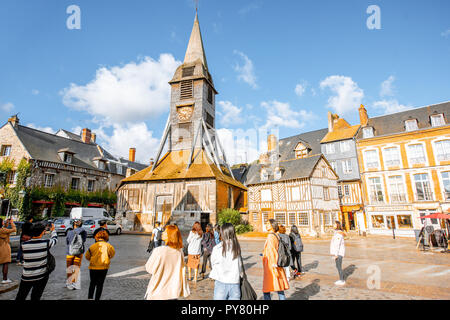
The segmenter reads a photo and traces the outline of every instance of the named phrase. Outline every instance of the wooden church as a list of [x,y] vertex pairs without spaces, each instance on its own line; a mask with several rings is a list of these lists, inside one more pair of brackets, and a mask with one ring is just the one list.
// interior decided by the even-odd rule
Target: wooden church
[[203,227],[208,223],[216,223],[218,211],[225,208],[239,209],[244,206],[246,187],[235,179],[226,159],[225,153],[215,130],[215,97],[218,93],[215,88],[207,63],[197,14],[183,64],[179,66],[170,82],[171,88],[170,112],[157,155],[153,165],[123,180],[118,190],[118,211],[124,213],[127,221],[131,222],[134,230],[151,231],[156,221],[164,224],[168,222],[175,223],[183,230],[189,230],[195,221],[200,221]]

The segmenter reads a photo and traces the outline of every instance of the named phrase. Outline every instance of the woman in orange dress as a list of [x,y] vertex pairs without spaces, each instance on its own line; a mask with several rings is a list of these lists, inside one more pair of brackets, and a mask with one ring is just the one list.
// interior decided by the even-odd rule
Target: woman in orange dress
[[265,300],[271,300],[271,292],[276,291],[278,294],[279,300],[286,300],[284,290],[289,289],[289,285],[284,268],[278,267],[277,263],[278,259],[278,250],[279,240],[275,233],[279,230],[278,224],[273,218],[266,222],[266,228],[269,233],[264,247],[263,256],[263,291]]

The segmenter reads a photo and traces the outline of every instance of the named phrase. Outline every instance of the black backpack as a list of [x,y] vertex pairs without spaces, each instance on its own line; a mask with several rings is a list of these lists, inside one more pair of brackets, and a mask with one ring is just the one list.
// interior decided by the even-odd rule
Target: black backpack
[[156,241],[161,241],[162,239],[162,229],[161,231],[160,227],[156,228],[157,231],[155,236],[156,240],[155,238]]
[[278,251],[278,259],[277,263],[278,267],[286,267],[290,266],[290,257],[287,246],[284,243],[280,238],[279,236],[274,233],[274,234],[277,238],[279,240]]

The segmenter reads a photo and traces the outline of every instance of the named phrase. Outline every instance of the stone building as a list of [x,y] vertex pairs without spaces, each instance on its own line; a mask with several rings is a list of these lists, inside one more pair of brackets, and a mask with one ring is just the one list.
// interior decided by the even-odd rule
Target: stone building
[[326,159],[321,153],[320,142],[327,133],[327,129],[322,129],[283,139],[277,142],[276,137],[272,135],[268,137],[268,152],[261,155],[259,163],[250,165],[247,174],[243,175],[245,179],[245,184],[248,188],[248,203],[249,221],[256,231],[266,232],[265,223],[272,218],[288,227],[295,224],[304,235],[317,236],[331,232],[333,228],[333,224],[340,212],[338,193],[338,177]]
[[[15,167],[7,179],[11,187],[15,186],[16,170],[21,160],[25,159],[31,164],[32,172],[28,183],[30,187],[42,187],[50,188],[56,186],[61,186],[68,190],[84,190],[90,192],[101,191],[107,189],[114,192],[122,179],[126,177],[127,169],[138,171],[147,166],[131,161],[126,161],[120,158],[116,158],[96,143],[96,135],[86,128],[82,130],[81,134],[77,135],[65,130],[59,130],[56,135],[20,125],[18,116],[10,117],[8,122],[0,128],[0,161],[6,158],[14,159]],[[41,201],[35,204],[41,205],[43,210],[49,211],[52,205],[51,201]]]
[[173,79],[169,82],[171,86],[170,112],[158,152],[153,165],[123,180],[118,191],[118,208],[125,216],[125,224],[134,229],[149,231],[157,221],[162,223],[175,222],[182,230],[190,229],[196,220],[204,225],[217,222],[217,213],[224,208],[239,208],[243,206],[246,188],[238,181],[234,179],[233,174],[227,163],[226,157],[215,130],[215,97],[217,93],[207,63],[197,14],[183,64],[176,69]]
[[425,224],[441,229],[441,221],[434,219],[421,219],[421,216],[436,212],[447,212],[450,208],[450,101],[424,107],[377,117],[370,118],[364,106],[359,107],[361,129],[357,136],[357,149],[363,185],[363,191],[368,231],[373,234],[380,234],[391,235],[394,231],[396,235],[414,237],[414,230],[420,230]]
[[366,231],[365,226],[364,205],[362,200],[361,185],[361,181],[356,146],[356,136],[359,130],[360,125],[351,126],[347,121],[335,114],[328,112],[328,132],[321,142],[321,150],[339,177],[338,184],[338,191],[341,207],[341,213],[339,219],[347,231],[357,229],[363,232]]

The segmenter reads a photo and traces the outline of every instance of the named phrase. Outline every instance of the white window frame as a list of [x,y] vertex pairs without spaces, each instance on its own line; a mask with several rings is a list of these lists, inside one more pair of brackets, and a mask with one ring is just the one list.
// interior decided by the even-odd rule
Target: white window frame
[[65,163],[71,164],[73,160],[73,155],[69,153],[64,153],[63,159]]
[[[450,139],[438,139],[440,140],[433,141],[433,149],[435,156],[435,158],[436,162],[449,161],[450,161]],[[438,147],[438,143],[444,143],[447,142],[449,148],[447,149],[444,147]],[[441,154],[437,152],[440,151],[444,151],[443,155],[445,156],[442,158],[439,157]]]
[[[445,125],[445,121],[444,116],[443,114],[435,114],[430,116],[430,120],[432,127],[436,127]],[[438,119],[440,120],[437,120]]]
[[[389,199],[390,203],[393,204],[405,203],[409,201],[408,200],[405,180],[403,175],[399,174],[393,174],[387,176],[387,184]],[[402,193],[394,193],[404,197],[402,198],[405,200],[400,200],[400,196],[398,201],[393,201],[394,190],[392,189],[391,180],[394,177],[400,177],[401,182],[397,181],[395,186],[396,186],[398,192],[398,188],[400,184],[401,185]]]
[[[386,202],[386,191],[384,187],[384,181],[382,176],[367,176],[367,187],[369,202],[371,204],[385,204]],[[372,184],[370,183],[371,179],[375,179],[376,178],[380,179],[381,190],[383,198],[382,202],[378,200],[374,201],[373,202],[371,188]]]
[[[263,188],[265,189],[261,189],[260,193],[261,197],[261,202],[271,202],[272,200],[272,190],[268,188]],[[265,200],[265,199],[269,199],[270,200]]]
[[326,154],[335,154],[336,152],[335,144],[333,143],[327,143],[326,146]]
[[[441,188],[443,195],[444,202],[445,201],[449,201],[450,199],[450,190],[448,193],[448,197],[445,189],[445,182],[444,180],[448,180],[449,186],[450,184],[450,170],[444,170],[440,172],[439,173],[439,177],[441,184]],[[448,174],[448,178],[446,179],[444,179],[443,173],[444,174]]]
[[260,175],[261,181],[267,181],[269,177],[269,173],[267,169],[263,168],[265,169],[262,169]]
[[349,196],[350,194],[350,189],[349,185],[344,185],[344,194],[345,196]]
[[353,172],[353,168],[352,161],[351,159],[347,159],[342,161],[343,173],[346,174],[351,174]]
[[[428,165],[428,159],[427,154],[426,147],[424,142],[414,141],[416,142],[412,142],[406,145],[407,156],[408,160],[408,165],[411,166],[415,165],[416,164],[421,164]],[[422,148],[424,161],[422,162],[413,162],[412,159],[416,159],[417,158],[412,158],[413,153],[412,155],[411,146],[421,145]]]
[[[44,173],[44,187],[46,188],[50,188],[54,186],[54,182],[56,174],[54,173]],[[49,176],[53,177],[51,179],[51,183],[52,181],[51,185],[48,185],[47,182],[47,177],[49,177]]]
[[[80,190],[81,184],[81,177],[73,176],[71,177],[70,188],[71,190]],[[73,180],[76,179],[78,180],[77,188],[75,189],[73,187]]]
[[330,192],[329,187],[323,186],[323,200],[325,201],[329,201],[330,199]]
[[[364,163],[364,165],[367,170],[370,169],[380,169],[380,159],[378,149],[368,149],[363,151]],[[374,162],[368,162],[369,158],[367,155],[367,154],[371,152],[375,152],[377,160],[377,166],[368,166],[368,163],[376,163]]]
[[[88,179],[87,191],[89,192],[93,192],[95,189],[95,181],[97,180],[93,179]],[[93,185],[92,186],[92,190],[89,190],[89,184],[91,181]]]
[[[383,157],[384,165],[386,168],[389,167],[400,167],[402,162],[401,161],[401,156],[400,151],[398,146],[390,145],[392,146],[387,146],[383,148]],[[392,160],[392,159],[388,157],[390,156],[395,152],[389,152],[386,150],[391,150],[395,149],[396,159]],[[397,163],[396,163],[393,161],[397,161]],[[394,162],[392,163],[388,163],[390,162]]]
[[[278,225],[282,225],[286,226],[287,224],[287,216],[286,212],[282,212],[278,211],[280,212],[274,212],[274,219],[277,221]],[[282,222],[280,218],[280,216],[283,220]]]
[[[298,186],[292,186],[294,187],[290,187],[289,189],[291,197],[291,201],[300,201],[301,199],[300,187]],[[298,198],[293,196],[296,195],[298,194]]]
[[[416,201],[434,201],[435,197],[434,192],[434,186],[432,176],[430,172],[413,172],[415,173],[411,173],[412,182],[413,186],[414,194]],[[423,199],[419,200],[418,195],[416,184],[416,178],[415,180],[416,175],[426,175],[427,177],[427,183],[428,181],[430,191],[431,199]],[[425,196],[425,191],[424,194]],[[430,178],[431,176],[431,180]]]
[[[299,226],[303,227],[310,226],[310,217],[308,212],[297,212],[296,216],[297,216],[298,227]],[[303,224],[302,221],[303,223],[306,215],[307,224]]]
[[363,129],[363,139],[371,138],[374,137],[374,128],[372,127],[366,127],[364,128]]
[[405,129],[407,132],[416,131],[420,128],[418,128],[418,123],[417,119],[409,119],[411,120],[407,120],[403,123],[405,124]]
[[[5,157],[9,157],[11,154],[12,149],[12,145],[2,145],[2,151],[1,149],[2,153],[1,156]],[[5,151],[9,150],[8,151],[8,152]]]
[[342,152],[346,152],[350,151],[351,147],[350,140],[345,140],[340,142],[340,150],[341,154]]

